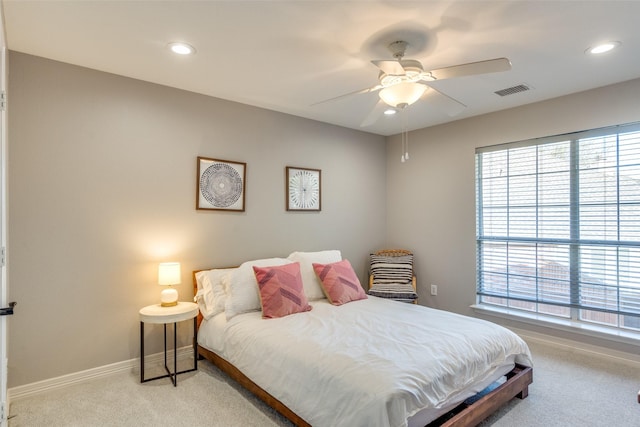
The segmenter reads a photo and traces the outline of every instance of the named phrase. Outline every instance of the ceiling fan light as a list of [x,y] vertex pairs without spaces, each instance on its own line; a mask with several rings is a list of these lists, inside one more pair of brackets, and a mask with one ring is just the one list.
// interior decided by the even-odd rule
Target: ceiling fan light
[[410,105],[416,102],[423,95],[427,88],[425,85],[414,83],[410,83],[401,83],[382,89],[379,93],[379,97],[387,104],[393,107],[397,107],[402,104]]

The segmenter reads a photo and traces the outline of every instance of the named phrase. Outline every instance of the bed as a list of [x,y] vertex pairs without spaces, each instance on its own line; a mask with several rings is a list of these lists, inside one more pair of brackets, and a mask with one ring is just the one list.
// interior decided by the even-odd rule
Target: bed
[[[198,324],[198,353],[210,361],[287,418],[297,426],[324,426],[411,427],[428,425],[461,426],[476,425],[506,402],[515,397],[526,398],[532,379],[531,355],[524,341],[506,329],[492,323],[435,309],[368,296],[353,298],[336,295],[315,268],[324,267],[326,271],[338,271],[336,283],[357,280],[347,261],[341,258],[339,251],[295,252],[287,258],[274,258],[247,262],[236,268],[207,269],[194,272],[194,290],[201,309]],[[303,300],[299,311],[270,318],[269,297],[262,287],[266,279],[281,286],[299,269],[298,277],[293,279]],[[273,279],[286,270],[286,279]]]

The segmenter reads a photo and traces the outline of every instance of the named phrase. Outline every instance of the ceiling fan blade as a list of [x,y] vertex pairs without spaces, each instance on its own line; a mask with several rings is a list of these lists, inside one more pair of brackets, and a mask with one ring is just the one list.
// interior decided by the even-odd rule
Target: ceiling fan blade
[[427,101],[433,104],[437,108],[443,111],[448,115],[452,117],[464,111],[467,107],[466,105],[447,95],[443,93],[429,85],[429,89],[423,97],[427,99]]
[[380,69],[385,73],[389,75],[404,75],[406,72],[402,65],[401,65],[399,61],[395,60],[373,60],[370,62]]
[[506,58],[499,58],[495,59],[469,63],[447,67],[430,71],[430,74],[437,80],[481,74],[491,73],[496,72],[507,71],[511,69],[511,62]]
[[383,88],[382,87],[381,85],[375,85],[375,86],[368,88],[363,89],[345,94],[335,97],[327,99],[311,104],[311,106],[315,106],[321,104],[334,101],[341,100],[341,99],[355,95],[368,93],[377,91]]
[[372,125],[377,122],[378,119],[382,116],[385,109],[390,108],[383,100],[379,99],[375,106],[371,110],[365,118],[359,127],[367,127]]

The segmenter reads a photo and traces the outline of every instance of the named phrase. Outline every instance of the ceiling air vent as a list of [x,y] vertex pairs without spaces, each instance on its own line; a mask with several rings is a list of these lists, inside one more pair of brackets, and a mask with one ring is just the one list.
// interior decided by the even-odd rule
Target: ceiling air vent
[[530,90],[532,88],[531,87],[525,84],[522,84],[514,86],[493,92],[502,97]]

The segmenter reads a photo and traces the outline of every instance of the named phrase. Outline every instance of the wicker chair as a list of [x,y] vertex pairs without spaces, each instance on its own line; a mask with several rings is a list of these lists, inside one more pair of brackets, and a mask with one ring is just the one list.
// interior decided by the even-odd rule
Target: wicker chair
[[410,251],[402,249],[384,249],[370,254],[370,261],[369,294],[375,296],[406,302],[417,304],[416,279],[413,269],[413,255]]

